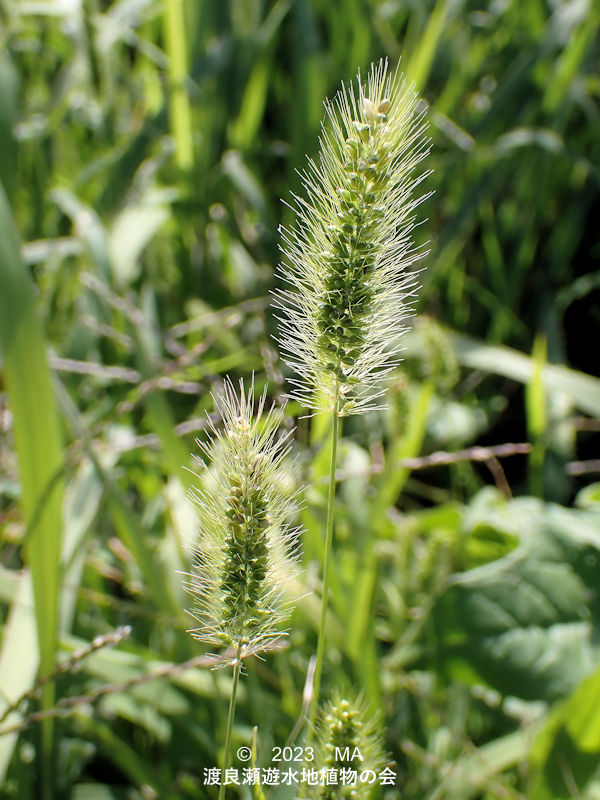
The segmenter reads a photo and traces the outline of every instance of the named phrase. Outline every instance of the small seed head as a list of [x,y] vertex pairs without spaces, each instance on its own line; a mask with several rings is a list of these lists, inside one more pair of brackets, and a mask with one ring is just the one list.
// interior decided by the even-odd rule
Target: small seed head
[[200,531],[195,548],[192,572],[186,587],[194,597],[195,605],[191,612],[201,625],[190,632],[195,638],[241,651],[240,657],[264,648],[284,633],[282,625],[292,608],[283,602],[286,589],[296,575],[298,530],[291,527],[290,522],[296,510],[294,491],[289,489],[283,465],[289,453],[289,434],[279,437],[276,412],[272,409],[264,415],[265,394],[260,398],[255,416],[253,405],[253,387],[246,395],[241,381],[239,396],[230,382],[226,380],[222,396],[215,401],[225,424],[220,432],[213,426],[211,439],[199,445],[211,466],[203,471],[204,487],[193,491],[192,496],[198,507]]
[[[378,775],[387,762],[377,729],[377,718],[371,713],[361,696],[351,692],[343,693],[337,690],[330,700],[322,708],[318,719],[316,731],[314,762],[327,770],[333,770],[339,775],[341,770],[356,771],[358,776],[365,773]],[[308,787],[304,796],[317,800],[365,800],[373,796],[376,786],[366,781],[362,783],[358,777],[355,784],[345,784],[341,780],[336,784]]]

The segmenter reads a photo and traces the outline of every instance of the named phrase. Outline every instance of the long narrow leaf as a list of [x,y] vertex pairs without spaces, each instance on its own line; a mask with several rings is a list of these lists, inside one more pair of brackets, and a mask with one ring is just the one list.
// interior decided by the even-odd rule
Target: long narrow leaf
[[[4,191],[0,186],[0,345],[4,361],[3,368],[12,414],[22,494],[22,504],[28,532],[26,554],[31,570],[39,648],[39,664],[42,675],[51,672],[55,663],[58,625],[59,571],[61,543],[61,518],[63,497],[62,454],[54,396],[46,355],[46,347],[36,309],[33,284],[20,258],[17,235]],[[52,722],[47,720],[43,727],[43,748],[46,764],[50,763],[52,744]],[[49,682],[43,689],[42,706],[47,707],[53,704],[54,686]]]

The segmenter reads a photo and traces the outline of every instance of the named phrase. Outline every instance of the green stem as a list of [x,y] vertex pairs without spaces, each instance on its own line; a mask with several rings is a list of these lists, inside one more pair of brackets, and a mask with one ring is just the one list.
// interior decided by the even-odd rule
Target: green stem
[[183,0],[167,0],[165,8],[164,26],[166,50],[169,61],[168,69],[169,85],[169,114],[171,127],[175,144],[175,158],[177,166],[183,170],[189,170],[193,164],[193,151],[191,113],[189,100],[185,82],[187,78],[187,53],[186,30],[183,7]]
[[308,740],[313,739],[314,727],[319,699],[321,678],[325,641],[325,632],[328,603],[330,568],[333,534],[335,483],[335,476],[337,453],[337,448],[341,425],[338,413],[339,407],[339,397],[336,391],[336,399],[332,414],[332,436],[329,481],[327,519],[325,550],[323,570],[323,586],[316,662],[313,685],[313,693],[309,718]]
[[225,775],[230,763],[230,756],[231,740],[235,710],[237,690],[241,668],[241,662],[240,658],[241,650],[241,645],[239,645],[237,650],[235,664],[233,672],[233,677],[232,690],[230,700],[224,748],[223,763],[221,774],[221,782],[218,796],[218,800],[224,800],[226,788],[225,785]]

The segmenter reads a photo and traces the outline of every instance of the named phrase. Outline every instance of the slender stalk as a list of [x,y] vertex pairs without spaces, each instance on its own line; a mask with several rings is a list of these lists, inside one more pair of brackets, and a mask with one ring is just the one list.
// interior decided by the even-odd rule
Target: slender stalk
[[314,677],[313,694],[309,718],[308,740],[312,739],[319,699],[322,668],[325,642],[325,632],[328,603],[330,565],[333,535],[335,484],[335,475],[337,455],[337,448],[341,425],[339,414],[339,395],[336,390],[336,399],[332,414],[332,436],[329,481],[326,538],[323,571],[323,586],[319,632],[318,637],[317,656]]
[[175,158],[178,167],[183,170],[189,170],[193,165],[193,154],[191,112],[188,94],[185,84],[187,76],[187,54],[186,29],[183,6],[183,0],[167,0],[165,8],[164,26],[166,50],[169,61],[168,71],[169,81],[169,117],[175,143]]
[[237,690],[241,668],[241,645],[239,645],[237,651],[235,664],[233,672],[233,677],[232,690],[230,699],[226,733],[224,747],[223,764],[221,775],[221,782],[218,796],[218,800],[224,800],[226,788],[225,785],[225,775],[230,763],[231,738],[235,713]]

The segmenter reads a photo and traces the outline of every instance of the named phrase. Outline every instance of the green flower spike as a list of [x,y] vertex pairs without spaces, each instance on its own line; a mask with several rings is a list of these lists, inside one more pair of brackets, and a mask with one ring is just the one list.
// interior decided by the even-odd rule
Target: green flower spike
[[[377,729],[377,723],[362,698],[353,692],[345,694],[337,691],[321,711],[317,725],[314,759],[307,767],[317,765],[324,773],[325,780],[319,781],[320,785],[307,787],[306,796],[315,800],[368,800],[379,787],[379,773],[386,767],[386,759]],[[328,783],[326,773],[331,771],[338,777],[337,783],[333,781]],[[356,773],[356,784],[352,783],[348,778],[351,773]]]
[[300,532],[289,524],[297,506],[283,464],[290,450],[290,434],[278,435],[278,416],[273,408],[264,414],[265,394],[261,396],[254,414],[253,386],[246,396],[241,380],[239,398],[230,381],[226,379],[222,396],[215,401],[223,421],[223,430],[212,429],[212,436],[207,443],[198,443],[211,466],[204,473],[203,489],[193,490],[192,496],[198,507],[200,531],[191,575],[186,587],[196,600],[191,612],[201,625],[190,632],[195,638],[237,651],[236,661],[265,648],[286,632],[281,628],[292,607],[284,602],[286,589],[297,573],[297,541]]
[[410,238],[415,224],[415,209],[425,197],[415,197],[415,190],[428,173],[414,174],[430,147],[424,124],[425,109],[411,85],[397,73],[389,76],[387,60],[371,67],[366,87],[358,80],[357,91],[343,85],[333,102],[324,103],[330,125],[323,124],[319,162],[309,161],[309,168],[301,174],[305,196],[293,197],[297,223],[293,230],[283,229],[281,277],[290,288],[275,293],[280,322],[279,342],[284,359],[296,374],[291,395],[308,408],[336,411],[341,416],[377,407],[376,399],[384,393],[384,378],[397,362],[399,341],[417,284],[417,273],[412,267],[424,254]]

